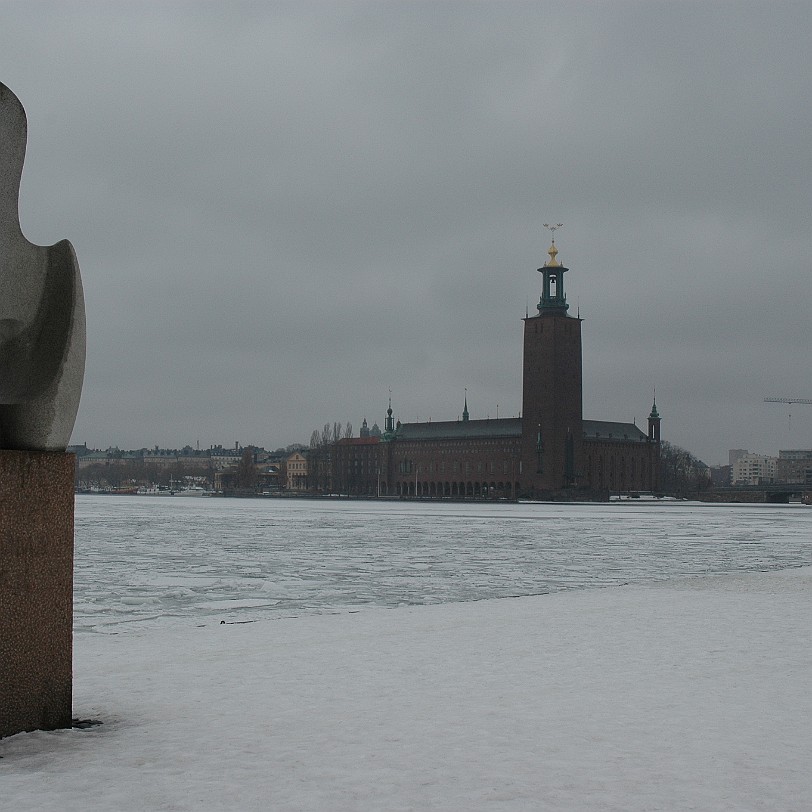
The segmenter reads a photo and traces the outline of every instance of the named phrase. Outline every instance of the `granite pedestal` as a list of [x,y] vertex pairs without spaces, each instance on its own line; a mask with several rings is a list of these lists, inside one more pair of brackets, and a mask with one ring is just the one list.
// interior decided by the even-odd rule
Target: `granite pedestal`
[[0,737],[30,730],[70,727],[72,715],[72,652],[74,513],[74,455],[62,452],[14,451],[0,450]]

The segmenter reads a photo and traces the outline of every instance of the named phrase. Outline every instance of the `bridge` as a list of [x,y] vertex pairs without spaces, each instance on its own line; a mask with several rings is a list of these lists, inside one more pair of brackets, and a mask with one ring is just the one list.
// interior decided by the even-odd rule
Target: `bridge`
[[777,483],[775,484],[745,485],[715,487],[709,491],[700,493],[695,496],[699,501],[714,502],[735,502],[785,504],[795,501],[812,504],[812,483]]

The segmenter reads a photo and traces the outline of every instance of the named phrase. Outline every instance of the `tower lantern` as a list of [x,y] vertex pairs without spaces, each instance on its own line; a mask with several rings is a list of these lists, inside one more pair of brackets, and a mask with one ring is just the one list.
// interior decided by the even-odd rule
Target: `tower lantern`
[[564,274],[568,269],[557,260],[558,250],[555,244],[555,231],[564,225],[560,223],[555,225],[544,224],[544,227],[552,232],[552,242],[548,252],[549,258],[542,268],[537,269],[543,274],[543,286],[541,299],[537,307],[540,314],[554,313],[565,314],[569,306],[566,301],[564,289]]

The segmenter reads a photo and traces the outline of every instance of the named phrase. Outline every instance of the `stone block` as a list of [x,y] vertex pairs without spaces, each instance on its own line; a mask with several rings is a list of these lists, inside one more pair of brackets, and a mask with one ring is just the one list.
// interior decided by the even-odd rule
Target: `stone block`
[[55,729],[71,726],[74,515],[74,455],[62,452],[2,451],[0,455],[0,737],[35,729]]

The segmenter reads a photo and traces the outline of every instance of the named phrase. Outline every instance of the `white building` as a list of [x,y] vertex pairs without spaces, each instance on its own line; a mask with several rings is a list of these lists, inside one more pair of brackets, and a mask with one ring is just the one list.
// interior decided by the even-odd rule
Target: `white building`
[[764,455],[747,453],[738,457],[731,467],[731,482],[735,485],[749,485],[772,484],[776,479],[777,458]]

